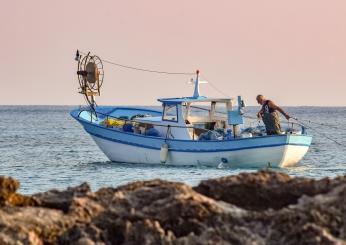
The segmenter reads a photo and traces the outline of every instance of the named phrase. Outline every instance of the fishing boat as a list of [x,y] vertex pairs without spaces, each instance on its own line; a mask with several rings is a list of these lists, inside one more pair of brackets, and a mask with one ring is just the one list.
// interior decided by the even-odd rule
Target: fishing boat
[[87,106],[78,108],[71,111],[71,116],[79,122],[108,158],[114,162],[150,164],[182,165],[242,167],[254,167],[258,168],[269,167],[286,167],[295,166],[307,153],[313,138],[308,135],[304,126],[296,123],[290,123],[282,127],[282,133],[278,135],[267,135],[262,127],[246,127],[244,111],[245,104],[241,97],[233,98],[212,98],[200,95],[199,86],[201,82],[198,70],[193,80],[194,86],[193,96],[188,97],[166,98],[157,99],[163,105],[161,110],[151,109],[140,107],[98,106],[95,101],[95,95],[99,97],[104,75],[102,60],[98,56],[87,54],[83,57],[77,51],[78,69],[77,73],[80,86],[80,92],[87,100]]

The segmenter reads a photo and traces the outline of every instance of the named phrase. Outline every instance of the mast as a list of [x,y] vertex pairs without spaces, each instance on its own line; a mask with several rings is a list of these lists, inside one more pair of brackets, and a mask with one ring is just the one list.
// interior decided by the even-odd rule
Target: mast
[[196,76],[195,85],[193,97],[196,98],[198,98],[200,96],[199,91],[199,70],[196,71]]

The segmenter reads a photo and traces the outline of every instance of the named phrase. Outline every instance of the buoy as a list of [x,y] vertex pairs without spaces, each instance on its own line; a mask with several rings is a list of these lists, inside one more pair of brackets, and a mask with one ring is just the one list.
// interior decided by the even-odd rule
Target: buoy
[[160,159],[161,163],[166,163],[168,156],[168,145],[169,144],[165,143],[163,144],[162,144],[160,152]]

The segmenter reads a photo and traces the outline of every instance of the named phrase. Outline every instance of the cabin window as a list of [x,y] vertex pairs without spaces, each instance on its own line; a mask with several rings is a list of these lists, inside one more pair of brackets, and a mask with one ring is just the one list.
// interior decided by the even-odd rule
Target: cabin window
[[218,117],[225,117],[227,114],[227,110],[226,103],[223,103],[217,102],[215,106],[215,116]]
[[178,111],[177,113],[178,107],[177,109],[177,104],[165,104],[164,107],[163,120],[168,121],[173,121],[177,122],[178,120]]

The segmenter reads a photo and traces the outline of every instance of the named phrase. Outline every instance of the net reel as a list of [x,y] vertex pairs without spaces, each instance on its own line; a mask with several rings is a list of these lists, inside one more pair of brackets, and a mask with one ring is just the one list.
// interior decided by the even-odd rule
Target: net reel
[[102,60],[96,55],[90,55],[90,51],[86,56],[82,57],[77,49],[76,58],[75,58],[78,63],[77,74],[80,87],[79,93],[83,94],[92,110],[95,110],[95,105],[96,105],[94,97],[96,96],[100,96],[100,90],[103,84],[104,72]]

